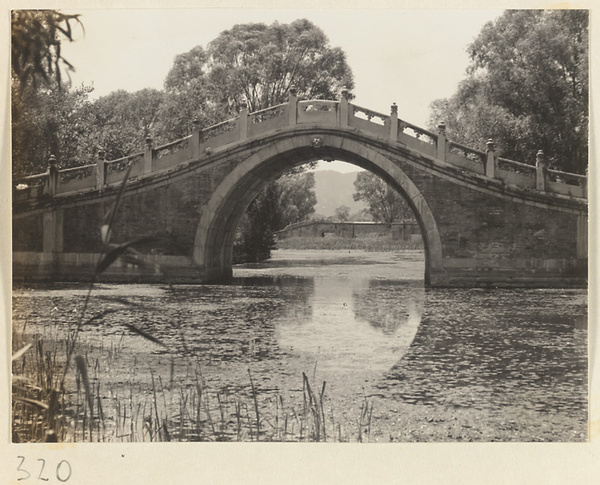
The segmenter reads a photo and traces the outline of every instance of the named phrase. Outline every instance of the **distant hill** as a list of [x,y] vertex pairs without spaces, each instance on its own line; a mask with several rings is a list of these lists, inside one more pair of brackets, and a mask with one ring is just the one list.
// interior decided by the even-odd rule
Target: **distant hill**
[[357,202],[353,200],[354,188],[354,182],[358,172],[343,173],[331,170],[318,170],[314,171],[315,181],[315,190],[317,201],[315,208],[315,216],[329,217],[334,215],[337,208],[343,205],[349,206],[351,215],[366,208],[366,204],[361,201]]

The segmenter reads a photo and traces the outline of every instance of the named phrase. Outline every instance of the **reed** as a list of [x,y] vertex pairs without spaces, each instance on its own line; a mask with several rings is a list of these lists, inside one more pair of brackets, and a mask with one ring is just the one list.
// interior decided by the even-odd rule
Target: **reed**
[[[120,244],[111,243],[113,227],[127,179],[127,173],[114,204],[104,219],[101,231],[105,249],[96,265],[96,272],[79,306],[76,318],[68,321],[64,335],[52,338],[56,343],[49,349],[40,336],[29,342],[25,333],[26,322],[20,330],[13,327],[13,404],[12,408],[13,442],[70,441],[134,442],[139,441],[329,441],[349,441],[352,437],[343,433],[342,418],[336,418],[334,410],[326,395],[326,381],[314,388],[306,373],[302,374],[302,401],[287,400],[279,393],[259,391],[249,368],[249,399],[247,390],[231,394],[228,390],[211,389],[205,382],[199,361],[190,356],[183,332],[178,333],[183,355],[178,355],[162,341],[137,323],[127,322],[118,338],[95,345],[82,340],[82,330],[89,325],[108,322],[110,316],[128,306],[144,312],[144,306],[119,297],[98,297],[110,306],[95,313],[90,312],[90,302],[97,279],[119,256],[126,255],[134,260],[137,256],[134,246],[149,239],[141,238]],[[137,355],[132,358],[125,350],[124,340],[126,332],[170,352],[166,369],[159,371],[138,368]],[[365,401],[360,409],[357,441],[370,437],[373,405]],[[131,369],[121,382],[101,385],[101,376],[112,374],[117,367]],[[316,379],[316,362],[311,379]],[[168,386],[163,385],[163,375]]]

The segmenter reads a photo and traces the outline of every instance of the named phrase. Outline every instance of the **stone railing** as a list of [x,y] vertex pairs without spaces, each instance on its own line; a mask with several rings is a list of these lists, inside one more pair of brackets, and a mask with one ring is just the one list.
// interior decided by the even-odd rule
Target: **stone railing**
[[92,190],[100,190],[123,181],[127,168],[131,165],[130,178],[138,178],[173,169],[182,163],[201,159],[237,143],[256,138],[278,129],[300,125],[349,128],[364,134],[382,139],[391,144],[398,144],[464,171],[499,180],[505,185],[580,198],[587,198],[587,176],[547,169],[544,154],[539,152],[534,166],[496,156],[494,143],[490,140],[484,152],[446,139],[446,126],[442,122],[435,133],[398,118],[398,108],[394,103],[388,116],[348,102],[348,92],[344,90],[339,100],[298,100],[292,89],[288,102],[249,114],[245,105],[241,107],[240,116],[201,130],[196,121],[191,135],[158,147],[153,147],[152,138],[147,138],[145,152],[106,162],[103,151],[99,152],[96,164],[61,170],[57,170],[55,158],[51,157],[46,173],[29,176],[13,181],[13,199],[19,200]]

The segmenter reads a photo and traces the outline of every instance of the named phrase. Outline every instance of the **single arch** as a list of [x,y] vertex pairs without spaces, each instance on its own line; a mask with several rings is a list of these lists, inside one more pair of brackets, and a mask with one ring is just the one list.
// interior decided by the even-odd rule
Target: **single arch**
[[244,211],[251,202],[268,183],[278,178],[289,169],[307,162],[324,158],[340,160],[357,165],[381,177],[402,194],[411,207],[420,226],[425,253],[425,284],[430,285],[432,272],[442,271],[442,243],[436,220],[425,198],[411,179],[394,163],[374,148],[359,142],[348,136],[306,132],[274,141],[251,155],[226,176],[203,209],[195,236],[193,257],[196,264],[204,268],[209,279],[222,280],[232,276],[232,250],[236,227]]

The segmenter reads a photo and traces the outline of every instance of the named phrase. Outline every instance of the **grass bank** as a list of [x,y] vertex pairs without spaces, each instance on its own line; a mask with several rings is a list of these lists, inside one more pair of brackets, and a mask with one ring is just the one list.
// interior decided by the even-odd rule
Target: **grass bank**
[[362,236],[354,238],[334,237],[291,237],[277,241],[276,245],[277,249],[306,250],[362,250],[372,252],[389,252],[403,250],[414,250],[423,249],[421,237],[417,236],[407,240],[394,239],[390,236]]

